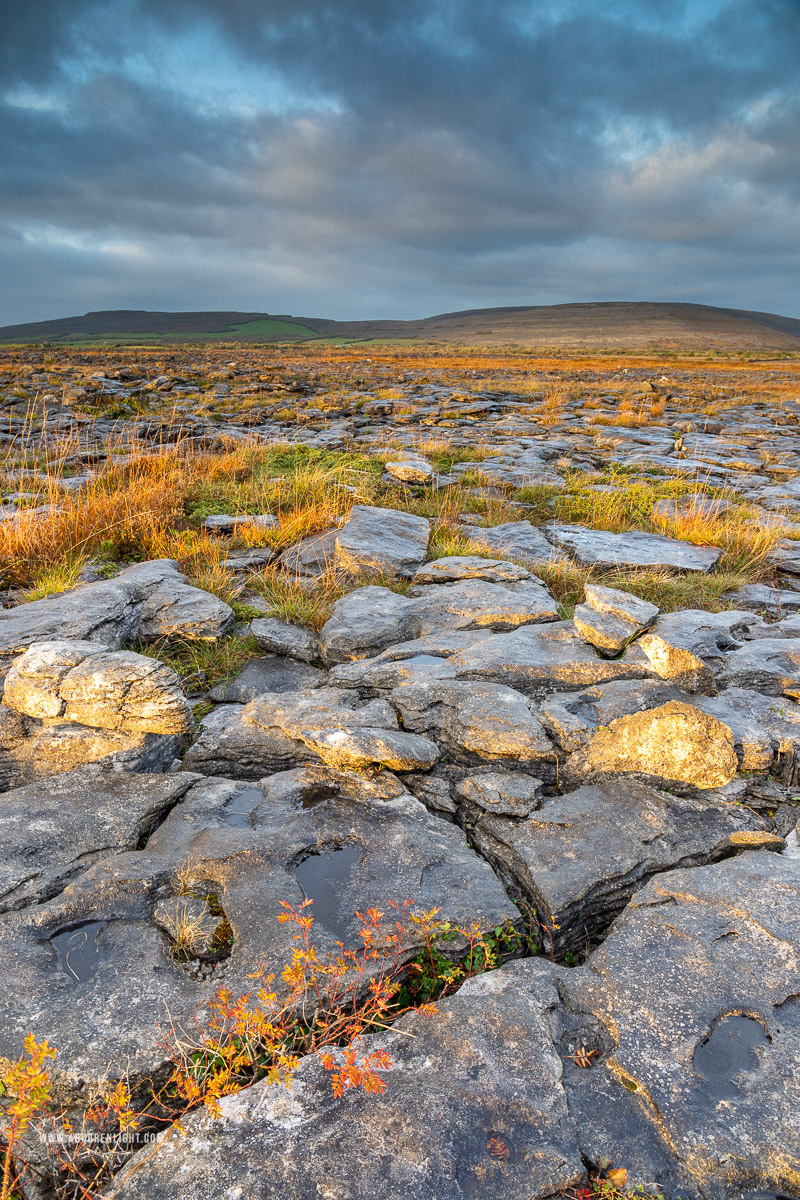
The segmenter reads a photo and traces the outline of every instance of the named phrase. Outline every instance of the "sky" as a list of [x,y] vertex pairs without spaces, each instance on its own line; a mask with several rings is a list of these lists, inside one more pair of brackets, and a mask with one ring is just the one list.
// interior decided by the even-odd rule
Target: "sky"
[[800,315],[800,0],[295,0],[0,0],[0,325],[105,309],[238,310],[348,319],[420,317],[464,308],[604,300],[678,300]]

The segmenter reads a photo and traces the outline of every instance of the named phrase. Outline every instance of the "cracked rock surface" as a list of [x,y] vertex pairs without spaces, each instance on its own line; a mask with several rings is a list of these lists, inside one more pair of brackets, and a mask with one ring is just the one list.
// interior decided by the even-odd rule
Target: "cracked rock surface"
[[[469,980],[427,1019],[417,1010],[361,1041],[392,1058],[383,1097],[350,1089],[338,1100],[317,1057],[302,1059],[291,1091],[261,1081],[222,1101],[222,1116],[187,1115],[185,1140],[174,1133],[130,1162],[106,1192],[123,1200],[253,1200],[407,1196],[414,1200],[548,1200],[581,1187],[607,1161],[628,1169],[628,1186],[672,1200],[800,1200],[800,967],[800,852],[797,841],[800,734],[800,619],[791,586],[793,542],[781,548],[782,586],[738,588],[728,610],[662,612],[646,598],[603,583],[607,566],[685,577],[719,570],[720,548],[637,530],[615,533],[547,519],[477,527],[461,512],[472,553],[436,556],[441,531],[426,517],[356,502],[329,528],[284,549],[235,547],[224,568],[235,578],[273,559],[292,596],[281,612],[316,611],[313,631],[276,616],[257,588],[233,608],[191,584],[171,559],[137,564],[58,596],[0,610],[0,846],[0,970],[5,981],[0,1056],[16,1059],[27,1032],[59,1046],[52,1076],[56,1098],[85,1107],[103,1079],[142,1081],[168,1068],[162,1030],[208,1020],[208,1002],[220,985],[242,995],[261,970],[279,972],[292,955],[292,929],[276,919],[283,903],[311,902],[320,953],[357,943],[356,913],[406,900],[460,929],[473,925],[499,945],[499,967]],[[546,448],[527,445],[437,471],[409,445],[386,468],[412,498],[446,489],[468,470],[499,498],[512,485],[559,490],[571,443],[554,437]],[[672,433],[602,426],[603,451],[623,465],[646,460],[654,470],[677,452]],[[240,667],[221,679],[186,666],[187,645],[220,639]],[[768,461],[759,484],[748,448],[731,449],[719,471],[749,472],[749,492],[797,489]],[[663,522],[725,514],[698,495],[655,514]],[[413,921],[404,933],[403,965],[422,953],[422,935]],[[711,435],[687,431],[687,446],[704,463]],[[582,579],[592,569],[567,608],[558,572]],[[323,613],[313,608],[320,579],[339,597]],[[451,961],[466,947],[462,932],[436,946]],[[378,420],[389,400],[365,398],[363,420]],[[503,411],[490,396],[473,401],[480,413]]]

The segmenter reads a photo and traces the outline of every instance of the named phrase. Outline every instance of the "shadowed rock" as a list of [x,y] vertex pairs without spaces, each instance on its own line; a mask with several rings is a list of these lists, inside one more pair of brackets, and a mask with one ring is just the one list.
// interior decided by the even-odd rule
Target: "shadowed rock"
[[0,911],[46,900],[65,886],[69,879],[99,857],[134,848],[164,813],[201,777],[184,771],[156,777],[105,770],[90,766],[6,792],[0,800],[0,842],[4,849],[0,864]]
[[762,821],[754,814],[728,805],[674,796],[633,779],[584,786],[571,793],[544,801],[540,808],[521,821],[481,808],[465,796],[458,818],[468,829],[470,839],[504,879],[535,908],[539,922],[545,927],[544,941],[561,960],[567,954],[583,957],[634,894],[653,874],[676,866],[699,865],[744,849],[765,844],[774,849],[783,848],[783,840],[764,833]]
[[303,739],[303,730],[352,730],[362,728],[377,730],[397,730],[397,721],[394,711],[386,701],[377,699],[363,704],[356,692],[324,687],[311,690],[261,695],[245,706],[223,705],[203,719],[199,734],[184,758],[184,765],[205,774],[229,774],[241,779],[256,779],[268,772],[285,770],[305,763],[318,761],[318,755]]
[[317,638],[310,630],[290,624],[277,618],[262,618],[251,621],[251,632],[260,646],[267,651],[310,663],[319,658],[319,649]]

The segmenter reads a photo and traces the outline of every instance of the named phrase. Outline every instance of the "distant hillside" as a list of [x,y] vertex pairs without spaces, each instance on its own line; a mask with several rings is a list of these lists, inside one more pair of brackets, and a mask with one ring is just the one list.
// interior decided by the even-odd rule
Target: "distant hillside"
[[517,345],[533,348],[595,349],[600,348],[698,348],[800,350],[800,319],[771,314],[685,303],[607,302],[481,309],[442,314],[414,321],[342,321],[261,313],[219,312],[166,313],[128,310],[103,311],[56,320],[0,327],[0,342],[50,342],[60,344],[92,342],[219,341],[263,342],[333,339],[360,341],[410,340],[465,345]]

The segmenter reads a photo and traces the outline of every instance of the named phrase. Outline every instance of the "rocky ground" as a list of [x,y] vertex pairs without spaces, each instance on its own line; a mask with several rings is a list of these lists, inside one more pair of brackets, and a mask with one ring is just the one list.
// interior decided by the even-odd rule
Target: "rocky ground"
[[[383,1095],[352,1087],[337,1098],[318,1054],[302,1055],[290,1090],[265,1078],[222,1099],[220,1115],[201,1108],[133,1155],[120,1153],[89,1193],[64,1183],[44,1150],[48,1125],[40,1116],[27,1135],[21,1195],[43,1197],[102,1193],[125,1200],[412,1197],[421,1200],[638,1193],[705,1200],[800,1198],[800,540],[800,381],[797,360],[540,361],[335,350],[223,350],[192,347],[177,351],[9,351],[0,380],[3,461],[0,752],[0,960],[5,983],[0,1056],[15,1063],[28,1033],[55,1045],[50,1099],[74,1120],[121,1080],[135,1097],[169,1068],[165,1028],[202,1030],[216,989],[247,994],[259,972],[278,973],[293,954],[292,927],[274,920],[282,905],[312,900],[319,954],[358,944],[358,913],[413,899],[416,911],[495,940],[496,966],[443,991],[432,1017],[414,1009],[359,1041],[360,1053],[387,1053]],[[412,964],[425,945],[415,925],[404,934],[403,963]],[[440,949],[455,962],[465,945],[456,935]],[[178,919],[201,932],[181,943]]]

